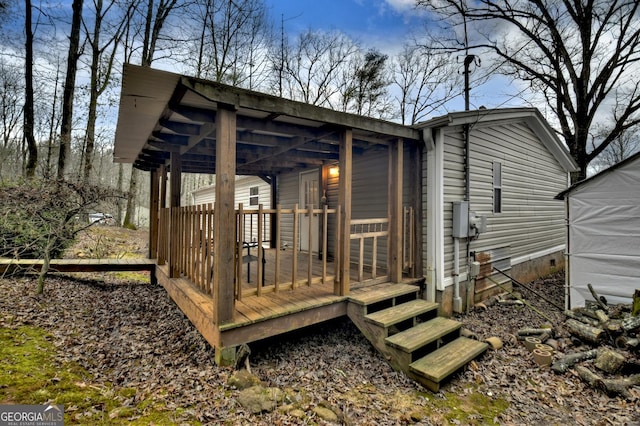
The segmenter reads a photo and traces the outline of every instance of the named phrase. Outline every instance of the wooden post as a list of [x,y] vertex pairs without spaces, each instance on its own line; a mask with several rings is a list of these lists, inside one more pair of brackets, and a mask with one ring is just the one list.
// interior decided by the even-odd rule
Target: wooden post
[[161,208],[166,208],[167,206],[166,201],[167,203],[167,169],[165,165],[161,165],[159,173],[160,183],[160,196],[159,203]]
[[397,283],[402,281],[402,210],[403,166],[403,142],[401,138],[391,143],[389,150],[389,168],[388,181],[389,195],[388,193],[389,219],[388,256],[389,279],[393,282]]
[[[170,199],[169,203],[171,209],[177,213],[180,205],[181,177],[182,162],[179,152],[171,152],[170,163]],[[179,249],[181,245],[178,241],[180,237],[180,228],[178,220],[172,220],[171,225],[171,238],[169,242],[171,248],[170,252],[173,258],[169,261],[169,274],[170,278],[178,278],[180,274],[179,266],[179,261],[181,254]],[[173,216],[175,219],[179,218],[179,213]]]
[[338,295],[344,296],[349,294],[350,280],[350,239],[351,217],[352,185],[352,130],[348,128],[341,134],[339,157],[340,176],[339,183],[339,203],[341,207],[339,251],[340,258],[339,283],[339,291]]
[[219,104],[216,116],[216,172],[214,224],[214,275],[213,279],[214,321],[217,324],[233,320],[235,308],[234,285],[234,254],[236,245],[234,229],[236,228],[235,201],[236,141],[236,112],[227,105]]
[[149,206],[150,210],[149,237],[149,246],[148,259],[157,259],[158,244],[159,212],[159,171],[155,169],[150,171],[150,202]]
[[410,191],[411,197],[411,202],[414,212],[414,224],[411,232],[415,233],[412,250],[413,252],[413,265],[411,271],[411,277],[418,277],[423,275],[423,266],[422,245],[423,241],[422,230],[422,217],[423,213],[422,206],[422,180],[423,176],[422,171],[423,151],[416,144],[412,144],[410,150],[410,157],[413,163],[409,165],[410,169],[410,177],[409,181],[411,185]]

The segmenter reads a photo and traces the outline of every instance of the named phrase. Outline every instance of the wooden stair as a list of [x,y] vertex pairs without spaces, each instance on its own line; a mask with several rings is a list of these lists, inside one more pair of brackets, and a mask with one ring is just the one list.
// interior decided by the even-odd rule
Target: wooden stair
[[347,311],[350,318],[378,351],[382,353],[394,369],[405,372],[409,376],[434,392],[438,391],[441,383],[482,353],[488,348],[488,344],[460,336],[461,322],[437,316],[438,304],[418,298],[418,286],[387,283],[355,291],[350,295]]

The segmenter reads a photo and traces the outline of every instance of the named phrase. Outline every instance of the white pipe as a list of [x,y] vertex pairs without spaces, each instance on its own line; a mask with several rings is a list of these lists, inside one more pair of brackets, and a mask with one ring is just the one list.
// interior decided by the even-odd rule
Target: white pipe
[[454,237],[454,269],[453,273],[454,281],[453,307],[453,311],[457,313],[462,312],[462,300],[460,296],[459,286],[460,282],[459,267],[459,239]]

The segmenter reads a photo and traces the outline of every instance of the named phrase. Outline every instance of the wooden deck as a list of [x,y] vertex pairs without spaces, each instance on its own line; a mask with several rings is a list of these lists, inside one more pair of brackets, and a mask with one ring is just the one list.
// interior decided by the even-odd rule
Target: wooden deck
[[233,320],[218,324],[214,324],[214,300],[186,278],[169,278],[167,265],[159,265],[156,272],[158,281],[205,338],[216,350],[216,358],[220,349],[230,347],[263,339],[347,315],[347,302],[352,298],[366,298],[366,294],[376,294],[379,288],[393,286],[392,282],[365,285],[355,289],[347,296],[335,296],[333,282],[320,283],[301,286],[276,292],[270,292],[261,296],[253,295],[243,297],[235,302]]

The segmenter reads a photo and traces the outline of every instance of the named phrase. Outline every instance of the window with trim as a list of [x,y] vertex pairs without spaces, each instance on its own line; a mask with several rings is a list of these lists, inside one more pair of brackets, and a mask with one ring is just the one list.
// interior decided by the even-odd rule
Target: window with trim
[[493,213],[502,213],[502,177],[501,162],[493,162]]
[[249,203],[251,206],[255,206],[259,205],[259,187],[257,186],[253,186],[255,187],[250,187],[250,194]]

